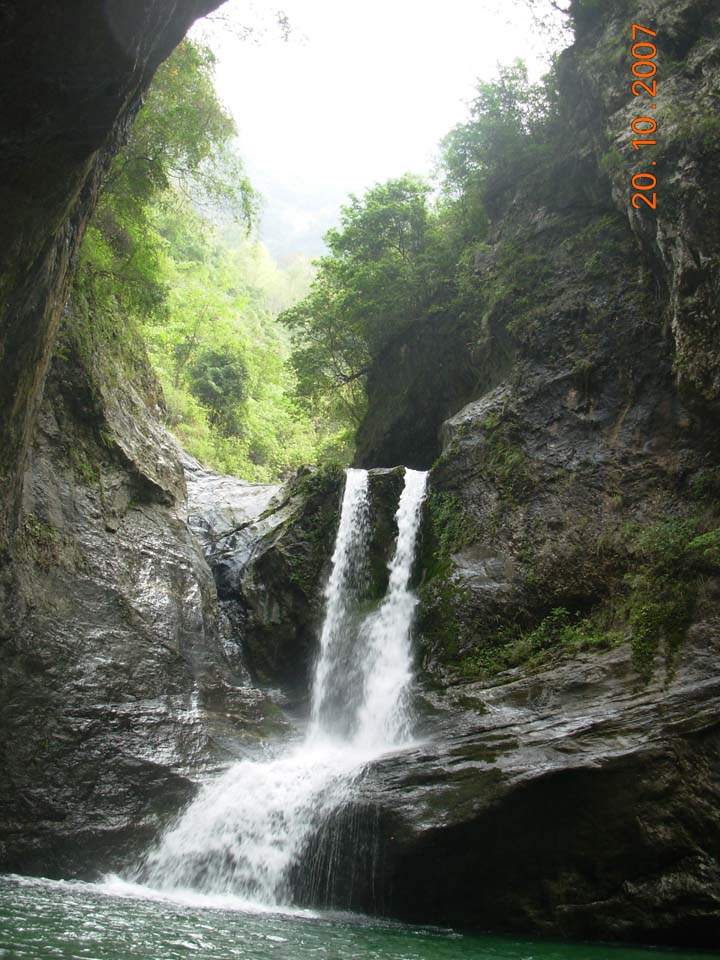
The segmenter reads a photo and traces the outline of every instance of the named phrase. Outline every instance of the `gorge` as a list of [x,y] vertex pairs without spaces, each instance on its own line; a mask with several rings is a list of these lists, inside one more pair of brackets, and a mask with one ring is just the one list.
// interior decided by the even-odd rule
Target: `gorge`
[[[144,354],[128,356],[121,334],[69,295],[80,245],[111,158],[123,142],[157,66],[212,3],[157,0],[122,7],[78,3],[65,21],[45,3],[0,6],[9,55],[3,59],[1,354],[0,689],[3,771],[0,787],[1,936],[27,923],[25,955],[63,956],[62,910],[80,926],[85,902],[116,939],[104,957],[186,956],[191,947],[164,947],[153,924],[161,914],[186,944],[209,908],[225,954],[290,941],[296,958],[318,956],[325,942],[343,956],[403,955],[412,927],[344,927],[337,910],[464,931],[714,949],[720,944],[720,340],[718,336],[720,5],[716,0],[572,0],[573,43],[558,57],[555,123],[492,168],[482,197],[482,230],[448,268],[450,243],[419,262],[429,293],[368,358],[365,406],[352,463],[302,467],[283,483],[253,484],[209,469],[183,451],[167,429],[163,394]],[[628,177],[641,168],[629,140],[637,106],[628,81],[629,24],[652,23],[658,45],[658,209],[637,211],[628,203]],[[606,956],[608,950],[482,941],[427,930],[427,956]],[[224,908],[250,902],[288,911],[238,929]],[[152,951],[131,953],[114,924],[127,908]]]

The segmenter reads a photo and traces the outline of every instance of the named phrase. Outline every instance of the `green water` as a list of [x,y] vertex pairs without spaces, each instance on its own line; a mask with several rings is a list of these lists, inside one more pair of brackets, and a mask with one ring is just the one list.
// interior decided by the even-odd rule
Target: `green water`
[[0,876],[0,959],[8,960],[50,960],[55,957],[82,960],[212,960],[370,960],[543,960],[694,960],[708,954],[672,953],[608,946],[559,945],[504,938],[463,936],[453,931],[402,926],[350,915],[316,915],[306,911],[291,914],[261,913],[240,908],[239,902],[228,898],[200,899],[187,896],[184,903],[163,899],[119,881],[104,886]]

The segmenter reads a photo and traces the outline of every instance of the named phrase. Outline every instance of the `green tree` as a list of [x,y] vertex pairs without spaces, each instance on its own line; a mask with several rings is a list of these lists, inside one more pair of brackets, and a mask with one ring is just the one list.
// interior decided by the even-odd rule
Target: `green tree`
[[453,203],[451,218],[459,234],[466,242],[484,236],[487,224],[487,197],[500,192],[503,186],[514,179],[524,162],[536,162],[556,113],[557,95],[554,70],[541,83],[530,83],[525,63],[518,59],[512,65],[499,67],[497,80],[479,83],[476,95],[470,105],[470,118],[454,127],[440,143],[440,173],[444,195]]
[[316,403],[321,397],[334,396],[336,408],[356,423],[364,410],[364,379],[370,360],[379,354],[387,340],[413,320],[426,302],[428,290],[424,260],[431,233],[429,204],[430,185],[421,178],[407,175],[370,188],[362,198],[351,196],[349,204],[341,209],[341,228],[328,231],[325,239],[331,253],[319,260],[317,274],[305,299],[279,317],[293,332],[295,344],[292,361],[298,376],[300,394]]
[[[111,357],[114,371],[147,379],[146,348],[161,382],[166,401],[168,424],[188,450],[213,467],[258,481],[276,480],[302,463],[338,453],[347,456],[339,427],[327,416],[311,414],[296,401],[296,377],[289,363],[290,333],[275,321],[269,303],[280,299],[286,306],[307,280],[307,269],[288,278],[247,235],[256,200],[234,151],[235,125],[218,100],[213,87],[214,57],[205,47],[186,40],[159,70],[127,144],[113,164],[94,219],[84,243],[72,310],[65,328],[70,352],[91,364]],[[207,218],[207,209],[225,214],[223,230],[234,238],[223,243]]]
[[188,375],[190,392],[210,411],[210,425],[219,427],[225,436],[238,433],[237,411],[246,396],[248,380],[248,369],[246,361],[239,349],[224,349],[208,347],[201,350],[189,365]]
[[391,340],[433,311],[450,309],[457,313],[475,308],[477,298],[474,256],[478,241],[486,237],[491,199],[514,182],[524,164],[531,164],[548,143],[556,110],[555,77],[538,84],[530,83],[525,65],[520,60],[500,69],[496,81],[479,83],[468,120],[454,128],[443,141],[438,172],[442,187],[439,200],[431,203],[431,185],[411,174],[374,186],[361,199],[353,195],[341,212],[341,225],[326,235],[329,254],[318,261],[317,273],[306,298],[279,317],[293,333],[292,363],[297,372],[299,394],[310,404],[326,403],[336,417],[356,426],[364,414],[366,373]]
[[115,161],[104,190],[104,201],[119,209],[142,214],[150,201],[174,186],[192,195],[195,204],[204,200],[216,207],[225,209],[250,223],[254,214],[256,198],[233,146],[237,131],[234,121],[218,99],[214,86],[215,56],[209,48],[185,39],[158,71],[134,126],[128,143]]
[[[256,481],[271,481],[285,476],[300,464],[327,459],[348,459],[350,452],[341,426],[322,410],[308,410],[296,400],[296,376],[290,365],[290,334],[276,320],[271,307],[276,286],[283,287],[282,270],[267,261],[267,251],[255,248],[247,237],[223,230],[219,236],[188,202],[180,198],[173,204],[164,204],[155,214],[155,227],[167,244],[165,275],[169,290],[166,311],[145,321],[143,329],[154,365],[160,376],[168,406],[168,423],[191,453],[215,468]],[[264,265],[258,276],[257,263]]]
[[163,266],[167,245],[154,226],[155,206],[177,202],[176,193],[191,195],[196,205],[205,203],[224,210],[250,225],[257,200],[232,145],[237,132],[233,121],[218,99],[213,84],[215,57],[209,49],[185,39],[159,69],[124,149],[114,159],[82,251],[78,283],[97,305],[110,300],[121,303],[129,317],[145,317],[163,310],[168,290]]

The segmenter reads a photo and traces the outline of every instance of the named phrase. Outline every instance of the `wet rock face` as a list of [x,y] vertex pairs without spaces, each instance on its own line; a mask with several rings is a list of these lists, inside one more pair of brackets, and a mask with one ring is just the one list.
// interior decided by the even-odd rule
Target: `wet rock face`
[[[301,472],[284,488],[255,486],[218,477],[218,482],[233,485],[229,495],[236,515],[215,517],[208,558],[216,580],[219,595],[235,636],[243,638],[236,654],[257,684],[277,688],[298,707],[307,701],[324,612],[324,588],[329,574],[344,487],[344,473],[341,469],[331,468]],[[388,568],[397,534],[395,515],[403,482],[403,468],[371,470],[369,484],[369,524],[367,601],[372,603],[384,596],[388,578]],[[246,499],[259,498],[268,506],[260,518],[247,522],[240,520]],[[190,501],[194,496],[190,482]]]
[[[87,875],[130,863],[165,823],[195,792],[198,780],[228,761],[252,751],[264,738],[287,728],[279,709],[250,684],[231,658],[235,644],[219,606],[214,581],[199,545],[185,522],[183,469],[175,443],[150,416],[136,387],[126,383],[92,411],[78,405],[84,373],[78,368],[58,363],[40,416],[25,481],[24,507],[15,565],[2,579],[0,599],[0,719],[3,776],[0,788],[0,869],[60,876]],[[121,417],[117,412],[134,410],[135,416]]]
[[[720,202],[717,104],[720,88],[717,54],[720,47],[719,5],[712,0],[630,4],[616,1],[604,8],[602,17],[592,17],[579,34],[573,57],[581,88],[588,91],[605,115],[604,135],[596,137],[596,149],[623,158],[623,162],[605,164],[611,178],[613,199],[618,209],[624,212],[664,290],[664,298],[674,343],[676,380],[688,398],[717,415],[720,408],[720,329],[716,293],[720,236],[716,218],[709,214]],[[621,36],[630,47],[629,24],[635,22],[656,30],[657,36],[648,38],[656,45],[657,83],[653,97],[641,89],[636,97],[630,91],[630,57],[614,58],[611,53]],[[636,210],[629,202],[629,179],[637,173],[657,173],[657,207],[653,213],[640,201]],[[633,150],[631,124],[636,117],[651,115],[657,119],[657,146]]]
[[235,635],[243,639],[238,654],[253,679],[262,686],[275,688],[294,703],[303,702],[308,693],[311,664],[314,657],[323,608],[322,590],[332,553],[343,483],[342,470],[303,471],[282,490],[255,522],[218,530],[209,559],[217,583],[218,593]]
[[338,825],[341,839],[351,836],[355,819],[370,826],[362,842],[375,850],[365,882],[353,862],[354,848],[336,841],[333,848],[348,859],[335,865],[337,880],[329,900],[415,921],[578,938],[608,938],[715,946],[720,934],[720,872],[716,858],[720,837],[720,682],[718,638],[697,632],[688,643],[687,654],[672,681],[640,687],[626,648],[597,657],[585,655],[572,664],[559,662],[529,678],[518,673],[497,685],[469,683],[428,694],[433,712],[424,729],[429,739],[414,751],[380,761],[360,785],[355,806],[343,811]]
[[4,211],[0,232],[0,443],[4,455],[0,470],[0,545],[4,543],[18,516],[24,466],[60,317],[69,293],[74,261],[109,161],[123,141],[158,65],[169,55],[195,19],[219,5],[217,0],[81,0],[70,7],[43,0],[29,5],[11,0],[0,4],[0,61],[0,124],[4,134],[0,151],[0,205]]

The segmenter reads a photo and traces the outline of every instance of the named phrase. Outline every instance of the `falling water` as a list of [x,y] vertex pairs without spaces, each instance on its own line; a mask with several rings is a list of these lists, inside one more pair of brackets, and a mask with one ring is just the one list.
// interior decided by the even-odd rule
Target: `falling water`
[[207,785],[146,859],[137,876],[150,885],[167,890],[190,889],[207,893],[229,893],[267,904],[289,903],[293,897],[288,877],[309,839],[349,797],[353,783],[371,760],[408,742],[411,730],[409,690],[412,682],[410,634],[416,599],[409,587],[426,478],[424,473],[408,469],[396,516],[398,535],[385,598],[378,609],[363,616],[357,602],[367,584],[367,547],[369,536],[368,472],[361,470],[348,470],[330,577],[325,592],[325,616],[313,684],[311,719],[304,742],[272,760],[238,762],[217,780]]
[[346,473],[346,484],[330,574],[325,591],[325,614],[312,688],[312,709],[309,739],[335,738],[348,739],[363,693],[363,659],[358,647],[357,599],[367,582],[367,551],[369,532],[368,472],[364,470],[350,469]]
[[399,535],[391,565],[386,597],[376,614],[370,614],[362,628],[368,639],[364,669],[364,695],[359,712],[356,740],[367,747],[381,750],[385,747],[402,745],[409,738],[411,718],[409,691],[412,679],[411,632],[412,621],[417,599],[409,587],[420,518],[420,509],[425,492],[426,473],[406,469],[404,486],[396,516]]

